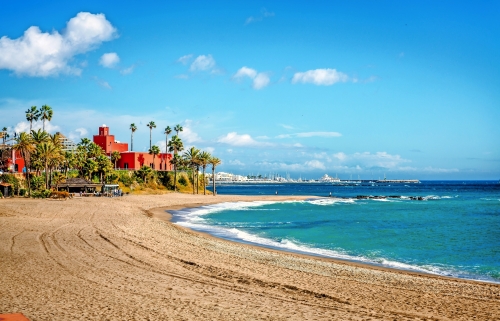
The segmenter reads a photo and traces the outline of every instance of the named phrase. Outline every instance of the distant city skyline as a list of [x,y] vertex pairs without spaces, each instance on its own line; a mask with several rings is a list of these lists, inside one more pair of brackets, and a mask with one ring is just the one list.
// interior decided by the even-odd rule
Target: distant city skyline
[[153,143],[165,149],[164,127],[181,124],[184,130],[180,135],[187,149],[193,145],[222,159],[218,170],[243,175],[276,173],[296,178],[318,178],[326,174],[344,179],[376,179],[385,177],[396,179],[500,179],[500,63],[500,6],[499,2],[445,1],[423,1],[416,3],[356,1],[341,3],[319,1],[303,2],[254,1],[233,3],[229,1],[160,3],[123,1],[119,3],[46,1],[20,1],[0,3],[0,127],[7,127],[10,133],[29,130],[24,111],[33,106],[50,105],[54,111],[53,120],[45,126],[52,133],[59,131],[76,142],[97,134],[99,125],[106,124],[118,141],[130,143],[130,124],[135,123],[139,129],[134,133],[134,150],[147,151],[149,147],[149,122],[154,121],[158,127],[152,130]]

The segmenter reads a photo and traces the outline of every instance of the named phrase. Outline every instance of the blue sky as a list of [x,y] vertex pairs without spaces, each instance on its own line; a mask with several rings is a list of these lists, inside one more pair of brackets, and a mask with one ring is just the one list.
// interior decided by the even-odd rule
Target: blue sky
[[394,1],[244,1],[177,2],[127,1],[104,3],[100,1],[0,1],[0,126],[7,126],[11,132],[26,130],[25,112],[30,106],[48,104],[55,110],[49,131],[59,131],[76,141],[97,134],[97,127],[105,122],[119,141],[130,142],[129,124],[134,123],[140,128],[134,135],[134,150],[147,150],[149,141],[148,121],[155,121],[158,127],[153,130],[153,141],[164,148],[164,127],[181,124],[185,129],[181,136],[187,146],[194,146],[211,152],[224,161],[218,170],[242,174],[289,173],[291,177],[316,178],[326,173],[343,178],[380,178],[453,179],[500,179],[500,173],[500,4],[495,1],[421,1],[414,3]]

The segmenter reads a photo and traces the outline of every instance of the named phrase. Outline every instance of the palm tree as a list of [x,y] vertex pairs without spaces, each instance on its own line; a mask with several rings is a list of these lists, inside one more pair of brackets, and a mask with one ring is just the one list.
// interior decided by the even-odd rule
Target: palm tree
[[137,125],[136,127],[135,123],[133,123],[130,125],[131,135],[131,151],[133,151],[133,135],[136,130],[137,130]]
[[188,161],[191,166],[193,170],[193,194],[195,194],[195,185],[196,187],[195,181],[196,177],[195,172],[196,169],[199,164],[199,160],[200,150],[196,148],[193,146],[188,150],[184,153],[183,157]]
[[180,131],[181,132],[183,131],[183,127],[179,124],[177,124],[174,128],[174,129],[176,132],[177,137]]
[[37,108],[36,106],[31,106],[31,108],[26,111],[26,118],[30,123],[30,133],[32,129],[32,123],[33,121],[37,121],[40,116],[40,112]]
[[13,147],[14,149],[20,152],[25,164],[25,171],[26,179],[28,186],[28,196],[31,196],[30,185],[29,170],[28,161],[31,153],[35,151],[35,146],[33,141],[30,135],[22,131],[16,139],[16,143]]
[[148,128],[149,126],[150,132],[150,150],[152,146],[152,138],[151,140],[152,130],[154,128],[156,128],[156,123],[155,125],[154,121],[150,121],[147,125]]
[[[174,156],[178,154],[177,153],[183,150],[184,148],[182,140],[176,135],[174,135],[168,144],[169,150],[169,151],[174,153]],[[177,169],[175,164],[171,162],[174,167],[174,171],[175,170]],[[177,162],[178,164],[176,165],[179,165],[179,162]]]
[[31,135],[35,144],[37,144],[37,145],[42,143],[47,142],[51,139],[50,138],[49,134],[41,129],[36,130],[38,131],[33,130],[31,131]]
[[153,169],[155,169],[155,159],[156,155],[160,154],[160,150],[158,146],[154,145],[149,149],[149,154],[152,154],[153,156]]
[[2,133],[3,143],[4,145],[6,141],[6,137],[7,138],[9,137],[7,133],[8,128],[7,127],[3,127],[2,129]]
[[164,134],[166,134],[166,151],[165,151],[167,154],[168,146],[168,136],[172,131],[172,129],[168,126],[167,126],[164,131]]
[[114,167],[116,171],[116,163],[121,157],[121,156],[120,152],[116,151],[113,151],[111,154],[111,161],[114,162]]
[[170,162],[173,165],[174,169],[174,191],[176,192],[177,173],[177,169],[180,164],[182,160],[180,156],[178,154],[174,154]]
[[40,110],[39,113],[40,120],[41,118],[43,122],[43,131],[45,131],[45,120],[49,121],[50,122],[53,116],[53,111],[51,107],[47,105],[43,105]]
[[220,159],[216,157],[212,157],[209,162],[212,166],[212,173],[213,191],[213,195],[216,196],[215,181],[215,170],[216,166],[220,165],[221,164],[221,160]]
[[211,158],[212,158],[211,154],[208,152],[204,151],[200,153],[199,157],[200,163],[202,167],[203,171],[203,181],[204,195],[206,195],[206,181],[205,172],[206,168],[209,163]]
[[57,157],[58,150],[57,149],[51,142],[43,142],[37,146],[37,151],[40,156],[44,166],[45,171],[46,189],[49,189],[49,164],[52,160],[53,158]]
[[80,143],[78,143],[79,146],[86,147],[90,145],[91,141],[87,138],[82,138]]
[[60,172],[57,172],[57,171],[53,173],[52,178],[55,183],[56,187],[56,190],[58,190],[58,185],[63,182],[64,182],[66,178],[65,175]]

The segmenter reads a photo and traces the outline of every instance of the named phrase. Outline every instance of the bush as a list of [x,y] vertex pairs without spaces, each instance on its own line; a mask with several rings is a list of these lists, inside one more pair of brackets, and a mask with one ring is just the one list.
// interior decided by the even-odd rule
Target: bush
[[0,194],[0,198],[3,198],[3,195],[1,191]]
[[25,196],[27,191],[27,190],[23,188],[21,188],[19,192],[20,197],[21,196]]
[[46,198],[50,196],[51,192],[50,190],[39,190],[32,192],[31,196],[34,198]]
[[186,175],[180,175],[180,177],[178,179],[178,183],[184,186],[187,186],[188,184],[188,182],[185,176]]
[[32,190],[35,191],[43,190],[45,186],[45,181],[43,177],[41,176],[33,176],[30,181],[31,187]]
[[14,191],[18,191],[20,187],[20,181],[14,175],[10,174],[3,174],[2,176],[2,180],[3,182],[11,184],[12,188],[12,192],[14,193]]

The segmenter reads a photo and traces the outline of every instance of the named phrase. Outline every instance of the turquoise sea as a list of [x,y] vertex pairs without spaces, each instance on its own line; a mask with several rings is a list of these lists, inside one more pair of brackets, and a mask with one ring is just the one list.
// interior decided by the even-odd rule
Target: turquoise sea
[[217,186],[218,194],[261,195],[273,195],[278,191],[280,195],[308,195],[321,197],[305,201],[275,202],[249,202],[227,203],[174,212],[173,221],[178,224],[223,238],[282,250],[360,262],[394,268],[500,283],[500,184],[496,181],[425,181],[419,184],[378,184],[340,185],[311,183],[297,184],[230,184]]

